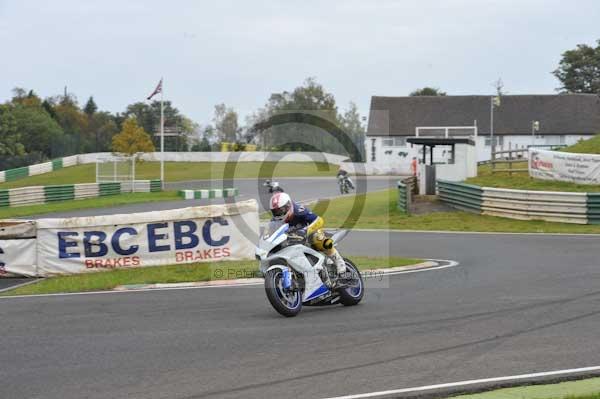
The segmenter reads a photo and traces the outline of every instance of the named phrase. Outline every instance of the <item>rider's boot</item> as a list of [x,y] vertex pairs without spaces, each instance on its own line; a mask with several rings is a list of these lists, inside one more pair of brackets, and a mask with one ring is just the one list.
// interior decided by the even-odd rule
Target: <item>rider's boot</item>
[[332,252],[330,255],[336,266],[336,270],[338,275],[341,275],[346,272],[346,265],[344,260],[337,250],[338,249],[332,248]]

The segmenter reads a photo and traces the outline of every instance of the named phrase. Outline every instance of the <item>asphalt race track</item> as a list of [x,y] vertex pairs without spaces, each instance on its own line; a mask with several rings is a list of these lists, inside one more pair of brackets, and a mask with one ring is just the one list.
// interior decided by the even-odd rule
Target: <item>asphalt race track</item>
[[0,278],[0,291],[8,288],[15,285],[18,285],[29,282],[33,279],[29,278]]
[[268,303],[261,287],[199,289],[4,299],[0,299],[0,398],[224,398],[327,397],[474,379],[598,365],[600,361],[600,249],[598,236],[573,236],[352,232],[341,246],[346,255],[373,254],[455,259],[461,265],[446,269],[393,276],[386,280],[371,279],[364,301],[357,307],[305,308],[299,316],[290,320],[277,315]]
[[[222,199],[208,200],[187,200],[158,202],[142,204],[136,204],[95,209],[51,213],[37,216],[38,217],[75,217],[153,211],[172,209],[194,206],[222,203]],[[263,185],[264,179],[240,179],[224,183],[218,180],[204,180],[167,183],[165,188],[169,190],[194,189],[204,189],[230,187],[235,187],[239,189],[239,195],[235,199],[240,201],[255,198],[263,205],[268,205],[269,194]],[[272,180],[278,181],[283,188],[297,201],[307,201],[322,198],[327,198],[340,195],[336,177],[316,177],[314,178],[277,178]],[[395,187],[399,177],[376,177],[370,176],[368,177],[353,177],[358,188],[358,193],[381,190],[391,187]],[[35,219],[36,217],[29,216],[22,219]]]

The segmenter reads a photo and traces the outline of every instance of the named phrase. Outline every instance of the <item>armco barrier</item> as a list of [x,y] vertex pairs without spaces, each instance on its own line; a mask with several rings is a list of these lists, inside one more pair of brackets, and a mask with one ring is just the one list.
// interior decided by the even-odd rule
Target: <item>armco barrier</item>
[[0,207],[5,207],[9,206],[10,203],[9,198],[9,190],[5,189],[1,189],[3,190],[0,190]]
[[5,171],[5,181],[11,181],[20,179],[29,176],[29,168],[27,167],[22,167],[20,168],[10,169]]
[[155,180],[150,180],[150,191],[153,192],[158,192],[162,191],[162,181],[158,179],[153,179]]
[[600,193],[587,193],[587,208],[588,224],[600,224]]
[[12,181],[27,177],[51,172],[65,167],[77,165],[78,156],[76,155],[57,159],[43,163],[8,170],[4,171],[0,171],[0,183]]
[[530,220],[542,220],[556,222],[587,224],[587,193],[529,191],[522,190],[502,189],[483,187],[483,194],[482,213],[486,215],[505,217],[513,219]]
[[99,196],[107,196],[111,195],[120,194],[121,190],[121,184],[117,182],[107,182],[105,183],[100,183],[98,184],[99,192]]
[[409,214],[410,201],[411,195],[411,190],[402,181],[398,181],[397,185],[398,189],[398,200],[397,207],[400,212],[405,214]]
[[414,194],[418,194],[418,187],[417,180],[416,176],[412,176],[404,178],[400,181],[407,186],[407,190],[411,193]]
[[221,198],[234,197],[239,194],[239,190],[236,188],[227,188],[223,189],[212,189],[190,190],[180,190],[178,195],[187,200],[196,199],[204,199]]
[[482,187],[460,183],[438,181],[438,191],[441,201],[459,209],[486,215],[525,220],[543,220],[548,221],[581,224],[600,224],[600,193],[553,192],[505,189]]
[[161,191],[161,180],[139,180],[134,183],[129,182],[99,183],[90,183],[66,185],[36,186],[0,190],[0,207],[9,207],[41,204],[78,199],[92,198],[131,192],[152,192]]
[[483,201],[482,197],[483,189],[478,186],[467,184],[438,180],[437,183],[438,192],[440,200],[449,204],[452,206],[465,211],[477,213],[481,213],[481,205]]

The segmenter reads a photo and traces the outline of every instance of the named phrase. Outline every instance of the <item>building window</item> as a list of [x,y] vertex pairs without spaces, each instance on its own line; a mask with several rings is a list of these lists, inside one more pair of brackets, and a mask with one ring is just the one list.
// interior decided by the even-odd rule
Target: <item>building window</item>
[[564,135],[559,135],[553,136],[547,135],[549,136],[543,136],[541,137],[545,137],[545,143],[548,145],[564,145],[566,141],[566,139]]
[[385,147],[402,147],[406,146],[406,138],[404,137],[394,137],[392,138],[386,138],[382,139],[382,146]]
[[394,145],[397,147],[402,147],[406,146],[406,138],[404,137],[395,137],[394,140]]
[[[504,145],[504,143],[503,136],[496,136],[495,135],[494,140],[496,146],[500,146]],[[490,145],[491,147],[491,137],[487,136],[489,137],[485,137],[485,146],[489,147]]]
[[448,157],[447,164],[455,164],[455,145],[453,144],[448,151]]
[[376,139],[371,139],[371,161],[374,162],[376,161]]

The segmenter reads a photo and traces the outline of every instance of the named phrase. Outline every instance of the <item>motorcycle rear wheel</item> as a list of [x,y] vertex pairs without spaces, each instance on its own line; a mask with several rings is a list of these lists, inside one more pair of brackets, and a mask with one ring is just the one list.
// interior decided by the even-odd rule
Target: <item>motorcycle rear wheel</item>
[[275,269],[266,273],[265,278],[265,290],[267,298],[275,310],[282,315],[286,317],[294,317],[302,310],[302,294],[299,290],[293,291],[287,291],[282,287],[283,273],[280,269]]

